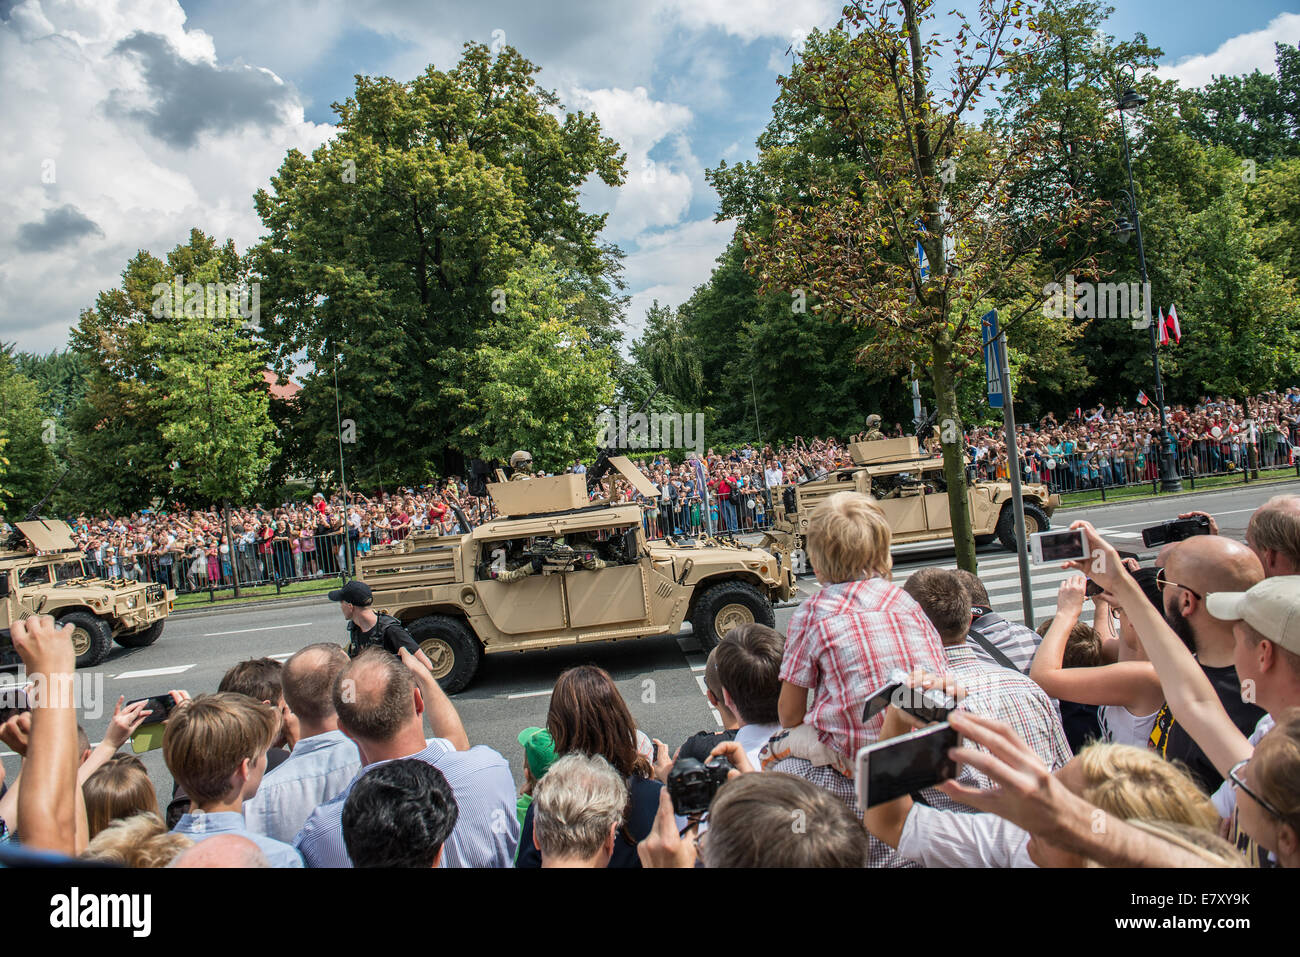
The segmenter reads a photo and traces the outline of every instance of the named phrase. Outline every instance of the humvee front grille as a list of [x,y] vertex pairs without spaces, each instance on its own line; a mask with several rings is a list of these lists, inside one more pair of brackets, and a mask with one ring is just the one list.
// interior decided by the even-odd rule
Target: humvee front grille
[[155,584],[149,584],[146,589],[146,601],[151,603],[163,600],[163,589],[161,585]]

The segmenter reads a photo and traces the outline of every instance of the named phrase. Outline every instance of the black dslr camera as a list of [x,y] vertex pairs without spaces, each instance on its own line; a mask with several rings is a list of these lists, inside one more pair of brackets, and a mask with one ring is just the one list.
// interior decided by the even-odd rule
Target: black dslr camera
[[707,812],[718,790],[727,779],[728,774],[734,767],[724,757],[716,757],[705,763],[690,757],[681,757],[674,764],[667,778],[667,786],[675,814],[682,817],[697,817]]
[[1143,546],[1150,548],[1162,546],[1168,543],[1181,541],[1197,535],[1210,534],[1210,520],[1204,516],[1196,516],[1188,518],[1171,520],[1142,529]]

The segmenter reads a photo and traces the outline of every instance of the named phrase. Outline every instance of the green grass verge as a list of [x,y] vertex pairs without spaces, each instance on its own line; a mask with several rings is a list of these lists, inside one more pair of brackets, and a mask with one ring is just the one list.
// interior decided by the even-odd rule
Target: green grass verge
[[[1279,481],[1296,478],[1294,466],[1277,469],[1261,470],[1259,478],[1245,484],[1241,473],[1196,478],[1194,490],[1189,480],[1184,479],[1183,484],[1184,493],[1238,486],[1248,488],[1258,482]],[[1150,483],[1116,488],[1106,488],[1104,503],[1161,498],[1168,494],[1153,493]],[[1068,493],[1061,495],[1061,509],[1082,505],[1099,504],[1103,501],[1100,489]]]
[[278,594],[274,585],[257,586],[241,588],[241,596],[238,600],[233,597],[233,591],[229,588],[217,591],[215,601],[209,601],[209,592],[205,591],[177,596],[174,603],[175,609],[237,605],[280,598],[319,595],[339,587],[339,579],[335,577],[319,579],[292,583],[282,587]]

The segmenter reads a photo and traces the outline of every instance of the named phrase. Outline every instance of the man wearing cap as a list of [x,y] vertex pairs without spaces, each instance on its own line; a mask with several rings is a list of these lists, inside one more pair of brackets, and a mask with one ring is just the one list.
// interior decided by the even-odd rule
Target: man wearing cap
[[342,588],[329,592],[328,599],[340,603],[343,616],[348,623],[349,646],[347,650],[350,657],[354,658],[368,646],[377,645],[395,655],[403,647],[432,672],[433,666],[416,641],[395,617],[382,613],[378,613],[371,607],[373,599],[372,591],[364,582],[354,579],[347,582]]

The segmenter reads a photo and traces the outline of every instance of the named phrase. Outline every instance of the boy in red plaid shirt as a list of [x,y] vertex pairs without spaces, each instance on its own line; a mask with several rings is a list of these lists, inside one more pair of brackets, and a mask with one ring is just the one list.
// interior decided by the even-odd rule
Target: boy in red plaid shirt
[[[782,727],[788,730],[773,738],[763,763],[766,768],[788,757],[804,758],[816,765],[830,765],[847,778],[853,778],[857,750],[878,740],[883,713],[864,723],[861,716],[866,699],[896,669],[942,674],[947,667],[940,636],[920,606],[905,591],[891,583],[891,531],[882,510],[869,498],[861,493],[842,492],[818,506],[809,523],[806,549],[822,589],[800,607],[791,620],[780,676],[782,684],[778,707]],[[808,690],[813,690],[812,705],[808,708]]]

